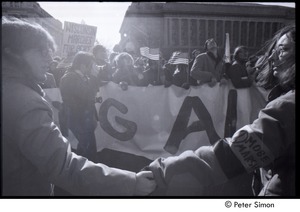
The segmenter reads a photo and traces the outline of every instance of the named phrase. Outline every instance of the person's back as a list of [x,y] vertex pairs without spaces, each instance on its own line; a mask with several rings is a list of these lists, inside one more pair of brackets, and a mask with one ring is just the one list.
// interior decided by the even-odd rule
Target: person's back
[[95,106],[95,99],[96,93],[98,89],[98,85],[97,78],[92,78],[92,75],[90,73],[93,67],[93,57],[91,54],[84,52],[78,52],[75,56],[74,60],[70,69],[61,79],[60,87],[64,110],[66,114],[67,120],[67,125],[73,133],[79,142],[77,148],[77,153],[88,158],[93,161],[97,160],[96,159],[96,139],[94,134],[97,124],[97,114]]
[[82,120],[85,113],[85,111],[89,110],[94,107],[95,99],[95,94],[91,88],[86,77],[81,75],[76,72],[71,71],[67,71],[63,77],[61,79],[60,87],[63,103],[72,111],[71,113],[74,118],[80,120]]

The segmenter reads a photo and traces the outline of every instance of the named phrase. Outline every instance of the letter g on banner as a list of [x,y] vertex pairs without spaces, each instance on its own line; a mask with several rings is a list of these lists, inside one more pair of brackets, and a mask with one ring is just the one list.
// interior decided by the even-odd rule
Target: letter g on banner
[[113,128],[111,124],[108,119],[108,111],[110,107],[114,107],[120,111],[121,113],[125,114],[129,111],[128,110],[126,106],[120,102],[114,99],[110,98],[107,98],[101,105],[99,111],[99,120],[101,128],[107,133],[111,136],[121,141],[127,141],[133,138],[137,130],[137,125],[135,122],[124,119],[118,116],[115,117],[115,121],[119,124],[123,126],[127,130],[124,132],[120,132]]

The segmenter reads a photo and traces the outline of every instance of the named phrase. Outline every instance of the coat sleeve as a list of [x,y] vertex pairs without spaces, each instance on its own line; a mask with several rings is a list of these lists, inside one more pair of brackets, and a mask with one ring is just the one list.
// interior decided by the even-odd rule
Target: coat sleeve
[[159,188],[166,188],[174,176],[183,173],[191,173],[204,186],[216,185],[225,182],[230,179],[247,172],[251,172],[256,169],[261,167],[265,167],[284,154],[295,144],[295,95],[291,93],[270,103],[259,113],[259,117],[251,124],[245,126],[236,132],[232,138],[225,139],[221,139],[212,146],[207,146],[201,147],[195,151],[184,151],[181,155],[165,158],[159,158],[152,162],[147,168],[153,172],[156,181]]
[[214,152],[214,148],[211,146],[204,146],[195,151],[188,150],[184,152],[178,156],[174,156],[166,158],[159,158],[153,161],[146,169],[150,170],[153,172],[158,188],[156,189],[166,189],[169,185],[174,176],[188,173],[193,175],[199,182],[202,186],[206,186],[219,184],[227,181],[227,179],[222,170],[218,162]]
[[231,149],[247,171],[250,172],[258,168],[267,166],[280,157],[287,153],[289,149],[293,149],[295,145],[295,91],[291,91],[288,93],[279,97],[268,104],[265,108],[261,110],[257,119],[251,124],[245,126],[237,131],[229,141],[230,150]]
[[71,152],[70,144],[61,134],[58,128],[53,122],[51,109],[47,106],[47,102],[37,101],[26,105],[23,108],[24,113],[17,121],[14,134],[17,135],[17,144],[24,157],[30,161],[48,181],[59,186],[74,195],[101,195],[108,196],[112,195],[116,196],[133,195],[135,188],[136,178],[135,173],[123,170],[108,167],[103,164],[96,164],[86,159]]

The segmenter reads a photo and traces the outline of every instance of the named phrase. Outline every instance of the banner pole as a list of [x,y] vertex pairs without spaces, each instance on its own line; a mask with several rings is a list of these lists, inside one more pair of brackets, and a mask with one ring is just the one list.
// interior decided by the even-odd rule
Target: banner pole
[[160,84],[160,51],[159,53],[159,57],[157,71],[157,84]]
[[188,68],[187,75],[188,75],[187,78],[187,83],[190,83],[190,57],[189,59],[190,53],[190,48],[187,56],[188,56],[188,62],[187,66],[188,64]]
[[230,53],[230,46],[229,33],[226,33],[226,37],[225,50],[225,57],[224,59],[225,63],[229,63],[231,62]]
[[187,66],[188,70],[187,71],[187,82],[189,85],[190,72],[190,64],[188,62]]

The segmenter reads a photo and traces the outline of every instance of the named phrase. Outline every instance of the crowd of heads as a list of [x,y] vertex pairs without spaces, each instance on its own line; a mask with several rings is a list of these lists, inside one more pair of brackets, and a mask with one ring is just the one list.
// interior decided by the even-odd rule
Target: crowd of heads
[[[56,56],[50,63],[48,72],[54,76],[57,86],[59,86],[59,82],[65,71],[69,69],[76,69],[83,59],[78,60],[78,55],[84,55],[94,61],[99,72],[99,79],[103,81],[110,81],[119,83],[123,81],[129,85],[136,86],[163,85],[167,87],[172,84],[181,87],[186,83],[193,86],[197,85],[197,80],[190,76],[190,71],[196,58],[203,53],[209,54],[220,60],[221,58],[218,45],[213,37],[204,42],[204,51],[197,49],[192,50],[189,65],[181,64],[177,65],[169,64],[167,60],[154,61],[143,56],[138,57],[134,56],[127,52],[110,52],[104,45],[98,44],[94,46],[89,54],[84,54],[80,51],[71,61],[65,62],[69,59]],[[270,39],[256,54],[250,55],[247,46],[237,46],[234,50],[232,57],[232,62],[242,63],[246,66],[248,74],[251,75],[257,85],[268,89],[273,87],[280,81],[281,84],[291,84],[290,79],[295,76],[294,68],[290,68],[288,72],[283,73],[279,71],[273,71],[283,67],[282,63],[274,62],[279,60],[274,58],[279,55],[280,47],[275,46],[280,37],[284,34],[295,43],[295,26],[288,26],[280,30],[272,39]],[[32,48],[37,48],[42,55],[55,53],[56,47],[55,42],[49,33],[37,24],[33,24],[14,19],[9,20],[4,18],[2,20],[2,40],[3,56],[8,60],[12,59],[18,62],[21,67],[23,62],[15,59],[26,50]],[[292,59],[284,63],[289,66],[293,63]],[[25,25],[27,24],[34,27],[17,27],[20,25]],[[10,30],[18,31],[18,34],[11,34]],[[15,23],[6,26],[6,22],[12,21]],[[13,38],[19,34],[23,35],[17,39]],[[173,80],[175,72],[177,79]],[[64,66],[60,64],[67,64],[70,66]],[[18,42],[11,43],[16,40]],[[287,85],[289,87],[294,85]]]
[[[200,49],[193,49],[188,65],[184,64],[171,64],[166,60],[155,61],[143,56],[136,57],[136,55],[132,55],[126,51],[122,52],[109,52],[105,46],[98,44],[92,48],[92,53],[101,75],[103,81],[111,81],[117,83],[123,82],[129,85],[136,86],[165,85],[165,87],[172,85],[187,88],[198,85],[197,80],[190,76],[190,71],[195,60],[200,54],[205,53],[210,54],[218,60],[222,59],[219,47],[215,39],[211,38],[206,40],[203,47],[204,51],[202,53]],[[249,49],[245,46],[240,45],[235,48],[232,56],[232,63],[236,62],[245,65],[248,74],[251,75],[257,85],[261,86],[267,89],[273,86],[276,80],[270,70],[269,60],[270,52],[266,58],[267,53],[261,54],[263,52],[259,51],[253,55],[249,55]],[[267,42],[267,44],[262,48],[265,52],[269,52],[273,49],[276,42],[287,29],[292,27],[288,27],[279,32],[278,32],[274,38]],[[291,32],[289,36],[294,36]]]

